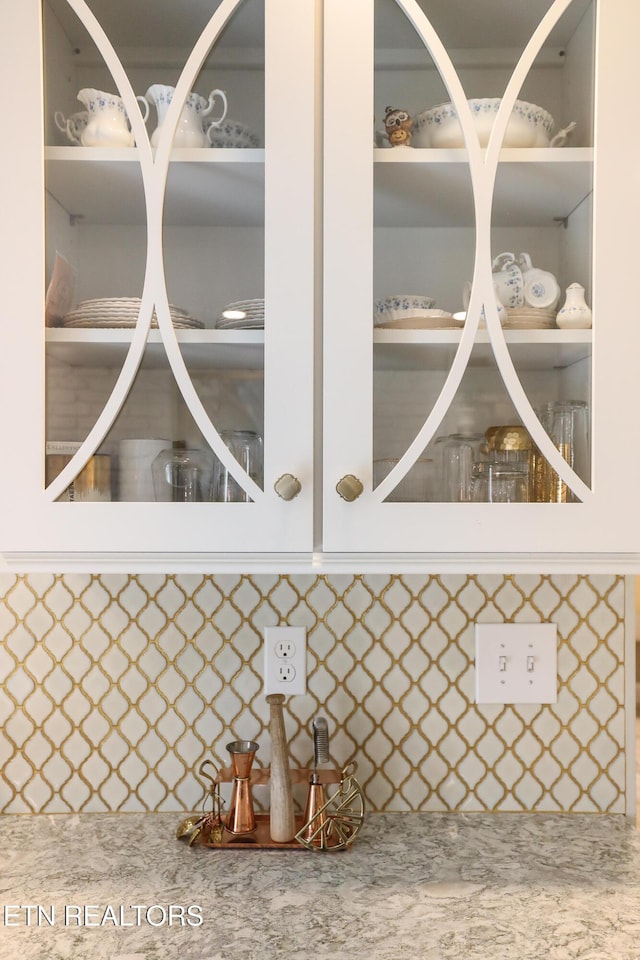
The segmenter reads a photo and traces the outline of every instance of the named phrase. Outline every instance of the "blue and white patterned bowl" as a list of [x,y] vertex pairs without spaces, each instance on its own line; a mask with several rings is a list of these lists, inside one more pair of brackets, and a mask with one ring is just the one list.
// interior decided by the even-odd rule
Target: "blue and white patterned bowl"
[[238,121],[228,118],[209,132],[209,128],[213,124],[205,117],[204,126],[205,132],[208,132],[209,141],[212,147],[233,148],[257,148],[260,144],[260,138],[248,126]]
[[435,298],[423,295],[397,294],[374,301],[374,325],[419,315],[419,311],[431,311],[436,302]]
[[[453,103],[445,103],[433,107],[414,117],[412,146],[439,148],[459,148],[465,146],[462,131]],[[503,147],[549,147],[555,119],[542,107],[517,99],[508,122],[503,143]],[[487,146],[501,100],[500,98],[481,98],[468,100],[481,148]]]

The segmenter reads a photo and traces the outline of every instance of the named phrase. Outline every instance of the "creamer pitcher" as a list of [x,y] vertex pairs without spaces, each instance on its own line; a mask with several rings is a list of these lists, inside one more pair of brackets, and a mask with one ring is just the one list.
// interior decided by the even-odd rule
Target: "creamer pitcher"
[[[203,119],[211,113],[217,98],[222,101],[223,107],[221,116],[212,122],[216,127],[226,118],[227,102],[224,91],[216,89],[210,92],[208,100],[196,93],[189,93],[184,104],[174,137],[173,143],[174,147],[206,147],[209,142],[203,128]],[[161,84],[154,84],[147,90],[146,99],[156,107],[158,118],[158,124],[151,137],[151,147],[157,146],[162,126],[175,92],[175,87]]]
[[[135,145],[134,135],[129,127],[128,120],[123,101],[119,96],[90,88],[83,88],[78,92],[77,97],[86,107],[89,118],[87,125],[80,136],[82,146],[115,147],[130,147]],[[143,120],[148,119],[149,105],[143,97],[136,97],[143,106]]]

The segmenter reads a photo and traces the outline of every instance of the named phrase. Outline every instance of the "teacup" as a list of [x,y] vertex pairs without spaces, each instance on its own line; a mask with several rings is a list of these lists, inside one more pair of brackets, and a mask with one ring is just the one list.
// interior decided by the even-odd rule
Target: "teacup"
[[533,267],[531,257],[526,253],[522,253],[519,258],[519,264],[523,273],[524,286],[523,291],[524,301],[529,307],[553,309],[557,306],[561,295],[561,290],[556,278],[552,273]]
[[[465,314],[468,310],[471,297],[472,287],[471,281],[465,281],[462,293],[462,298]],[[496,292],[495,303],[496,307],[501,324],[507,319],[507,312]],[[483,328],[486,326],[485,317],[485,311],[483,306],[481,314],[479,327]]]
[[524,284],[522,271],[513,253],[507,252],[499,255],[494,259],[492,267],[494,289],[498,300],[505,308],[521,307],[524,302]]
[[81,145],[81,136],[89,121],[89,115],[88,111],[82,111],[72,114],[66,119],[61,111],[56,111],[54,115],[54,121],[59,130],[66,135],[70,142],[75,145]]

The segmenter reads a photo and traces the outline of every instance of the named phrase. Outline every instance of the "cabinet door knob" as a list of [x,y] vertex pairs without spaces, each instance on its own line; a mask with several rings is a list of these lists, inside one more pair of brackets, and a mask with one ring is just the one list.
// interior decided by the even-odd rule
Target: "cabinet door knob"
[[278,496],[287,501],[293,500],[300,492],[302,488],[301,482],[291,474],[287,473],[279,477],[274,484],[274,489]]
[[339,480],[336,486],[336,490],[343,499],[348,502],[352,502],[360,496],[364,488],[362,482],[352,474],[348,474]]

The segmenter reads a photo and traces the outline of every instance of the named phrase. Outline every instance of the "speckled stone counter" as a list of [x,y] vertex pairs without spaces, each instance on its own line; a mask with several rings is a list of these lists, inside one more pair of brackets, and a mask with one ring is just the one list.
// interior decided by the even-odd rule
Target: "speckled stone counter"
[[630,821],[604,816],[386,814],[369,816],[351,851],[324,854],[305,851],[231,851],[192,847],[175,839],[177,815],[89,815],[0,817],[0,960],[152,960],[203,960],[344,958],[358,960],[637,960],[640,956],[640,836]]

